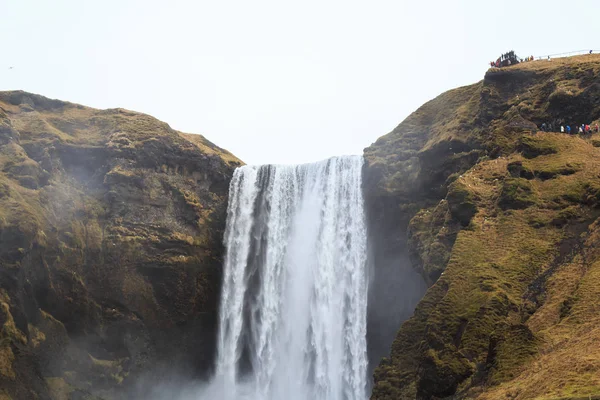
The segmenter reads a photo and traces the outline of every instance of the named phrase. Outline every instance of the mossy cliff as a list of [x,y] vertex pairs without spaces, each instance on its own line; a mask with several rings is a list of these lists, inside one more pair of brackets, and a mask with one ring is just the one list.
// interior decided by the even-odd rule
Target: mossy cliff
[[144,372],[160,367],[160,362],[179,364],[196,374],[208,371],[213,358],[222,253],[222,231],[225,225],[228,185],[233,170],[241,161],[200,136],[180,133],[152,117],[122,109],[98,110],[22,92],[0,92],[0,399],[113,398]]
[[367,165],[365,169],[366,198],[372,231],[380,225],[385,233],[380,246],[406,248],[414,268],[418,270],[430,287],[413,314],[399,329],[390,354],[376,368],[372,399],[440,399],[444,398],[511,399],[574,399],[600,395],[600,284],[600,150],[593,145],[600,142],[598,135],[582,137],[536,131],[541,123],[591,125],[600,122],[600,55],[588,55],[563,59],[530,62],[487,72],[482,82],[447,92],[422,106],[395,129],[365,150]]

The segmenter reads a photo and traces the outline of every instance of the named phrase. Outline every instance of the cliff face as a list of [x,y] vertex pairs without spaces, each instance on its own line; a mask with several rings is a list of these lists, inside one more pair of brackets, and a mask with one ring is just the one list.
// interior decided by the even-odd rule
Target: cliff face
[[0,399],[45,399],[114,397],[144,372],[160,367],[160,362],[180,365],[195,374],[208,371],[213,358],[221,261],[229,179],[240,160],[200,136],[180,133],[152,117],[122,109],[98,110],[22,92],[1,92],[0,103]]
[[[375,290],[370,290],[369,353],[375,359],[389,338],[387,331],[409,316],[414,304],[392,304],[393,297],[415,300],[429,287],[412,316],[398,330],[390,354],[376,368],[373,399],[500,398],[565,398],[587,396],[600,393],[600,334],[598,308],[600,265],[600,136],[591,135],[584,138],[536,131],[540,123],[600,123],[600,55],[540,61],[489,71],[482,82],[445,93],[421,107],[394,130],[365,150],[365,196],[369,221]],[[162,373],[174,364],[195,375],[208,372],[213,357],[228,182],[239,160],[200,136],[181,133],[149,116],[120,109],[101,111],[21,92],[0,92],[0,399],[127,398],[130,385],[148,372]]]
[[388,357],[377,368],[372,399],[432,399],[448,397],[490,399],[566,398],[600,394],[600,362],[598,317],[597,276],[600,271],[599,233],[600,199],[600,154],[598,134],[576,137],[558,133],[536,132],[541,124],[595,125],[600,119],[600,55],[590,55],[572,58],[531,62],[488,72],[482,82],[447,92],[421,107],[390,133],[365,150],[367,165],[365,170],[366,198],[372,226],[381,226],[385,235],[380,246],[404,250],[430,287],[410,319],[401,325]]

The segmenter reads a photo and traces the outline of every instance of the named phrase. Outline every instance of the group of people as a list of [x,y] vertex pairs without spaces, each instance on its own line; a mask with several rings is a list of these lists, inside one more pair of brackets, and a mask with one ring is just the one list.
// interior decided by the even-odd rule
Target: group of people
[[[569,125],[560,125],[560,132],[570,134],[583,134],[600,133],[600,128],[597,123],[593,128],[588,124],[581,124],[580,126],[574,125],[573,126]],[[555,131],[555,127],[550,122],[549,124],[543,123],[541,126],[541,130],[547,132],[551,132]]]
[[[521,62],[527,62],[536,60],[534,56],[529,56],[523,59],[517,56],[514,51],[510,51],[501,55],[496,61],[491,61],[489,65],[493,68],[498,68],[512,65],[517,64]],[[552,60],[550,54],[547,58],[548,61]],[[593,50],[589,50],[589,54],[593,54]],[[559,54],[557,56],[565,56]],[[542,56],[537,59],[542,59]]]
[[490,62],[490,66],[493,67],[498,68],[515,64],[517,64],[522,61],[515,53],[515,52],[511,50],[511,51],[503,54],[494,62],[495,61]]
[[523,59],[520,58],[512,51],[504,54],[495,61],[490,61],[490,66],[493,68],[498,68],[515,64],[522,62],[527,62],[536,60],[534,56],[529,56]]

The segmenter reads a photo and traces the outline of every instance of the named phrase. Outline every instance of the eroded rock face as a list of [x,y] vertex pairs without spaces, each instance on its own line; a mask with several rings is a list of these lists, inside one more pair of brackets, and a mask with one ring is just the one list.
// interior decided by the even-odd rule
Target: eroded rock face
[[[482,82],[444,93],[421,107],[390,133],[365,150],[365,197],[372,230],[378,230],[376,247],[398,255],[406,255],[430,287],[410,318],[403,323],[395,338],[389,358],[384,359],[374,373],[373,399],[433,399],[449,397],[491,399],[504,398],[527,399],[541,396],[592,395],[596,382],[583,377],[569,381],[560,372],[560,361],[566,354],[549,343],[563,342],[570,350],[569,362],[582,361],[598,374],[600,363],[587,364],[581,346],[600,335],[598,328],[591,329],[579,343],[576,325],[584,322],[570,310],[575,297],[582,311],[594,307],[580,289],[597,271],[597,220],[598,154],[594,148],[595,137],[582,139],[565,135],[537,133],[537,125],[552,124],[557,131],[561,125],[596,124],[600,119],[600,55],[593,55],[543,62],[532,62],[498,70],[490,70]],[[552,372],[539,373],[545,364],[552,365]],[[374,270],[379,268],[376,254]]]
[[195,376],[209,372],[213,358],[221,266],[229,178],[241,161],[198,135],[183,134],[147,115],[120,109],[97,110],[22,92],[4,92],[0,94],[0,328],[0,395],[13,399],[50,398],[118,397],[141,374],[164,365],[177,366]]

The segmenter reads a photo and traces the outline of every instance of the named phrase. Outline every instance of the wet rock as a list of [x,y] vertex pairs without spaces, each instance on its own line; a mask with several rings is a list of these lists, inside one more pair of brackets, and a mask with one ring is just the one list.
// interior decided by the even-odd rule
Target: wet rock
[[121,110],[96,110],[23,92],[0,92],[0,165],[0,294],[15,328],[10,338],[0,337],[0,366],[10,363],[10,375],[0,375],[0,387],[15,400],[37,398],[115,398],[123,394],[138,377],[164,365],[177,366],[199,377],[210,373],[214,351],[228,183],[235,167],[242,164],[236,157],[199,136],[180,133],[148,115]]

